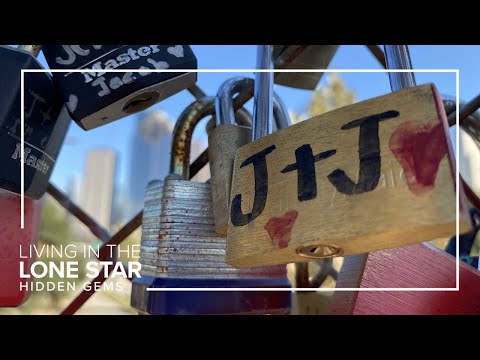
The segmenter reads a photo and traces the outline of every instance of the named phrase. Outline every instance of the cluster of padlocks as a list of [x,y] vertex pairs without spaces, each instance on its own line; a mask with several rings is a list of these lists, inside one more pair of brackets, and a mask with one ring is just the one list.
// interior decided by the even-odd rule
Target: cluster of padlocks
[[[304,89],[316,89],[322,72],[256,72],[255,79],[238,77],[227,80],[219,89],[216,97],[206,96],[185,107],[174,127],[169,176],[151,181],[146,188],[140,253],[141,277],[133,279],[131,305],[143,314],[288,314],[291,296],[285,265],[338,256],[346,256],[405,246],[455,234],[455,187],[460,186],[461,232],[473,233],[461,186],[454,181],[455,163],[450,143],[446,113],[454,111],[451,100],[441,98],[432,84],[416,86],[413,72],[389,72],[392,93],[339,109],[292,126],[285,105],[273,89],[273,83]],[[0,207],[18,206],[22,187],[26,198],[26,231],[20,232],[13,228],[15,220],[8,220],[12,227],[0,241],[0,278],[0,306],[17,306],[28,295],[18,289],[18,238],[24,244],[35,243],[38,230],[38,200],[44,193],[71,119],[85,130],[90,130],[145,109],[196,84],[197,60],[190,47],[181,45],[28,45],[17,48],[0,47],[3,79],[0,95],[5,105],[0,120],[3,151],[0,186],[3,191]],[[196,124],[212,113],[214,117],[207,126],[211,180],[205,183],[189,181],[190,143]],[[337,45],[309,46],[290,68],[326,68],[336,51]],[[400,45],[385,45],[388,69],[411,69],[408,47]],[[258,46],[257,69],[271,70],[284,46]],[[235,109],[233,103],[236,95],[248,91],[254,92],[253,116],[245,108]],[[42,50],[49,66],[64,72],[25,72],[21,98],[21,69],[42,69],[35,57]],[[23,185],[21,179],[20,118],[24,117]],[[106,72],[106,70],[136,69],[140,72]],[[355,226],[347,226],[353,218]]]
[[[19,284],[26,281],[19,277],[20,245],[26,246],[36,243],[39,229],[39,200],[47,190],[50,176],[72,118],[83,129],[90,130],[140,111],[195,84],[197,72],[153,72],[148,70],[169,69],[197,69],[197,60],[189,46],[175,45],[44,45],[21,45],[17,48],[0,46],[1,77],[0,94],[3,105],[0,120],[0,134],[2,147],[0,179],[3,233],[0,237],[0,306],[17,306],[28,297],[28,291],[20,289]],[[36,58],[42,50],[51,69],[68,70],[63,72],[53,72],[53,76],[42,67]],[[25,197],[25,228],[20,230],[20,197],[23,188]],[[102,69],[140,69],[137,73],[92,71]],[[21,149],[22,131],[21,122],[22,116],[24,121],[23,133],[24,147],[23,155]],[[24,175],[22,184],[22,157]],[[21,89],[23,75],[23,95]]]

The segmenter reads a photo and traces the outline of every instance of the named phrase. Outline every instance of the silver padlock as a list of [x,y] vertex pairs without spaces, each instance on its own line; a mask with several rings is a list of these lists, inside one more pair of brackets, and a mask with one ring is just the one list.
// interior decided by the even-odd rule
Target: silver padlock
[[[233,98],[235,94],[245,90],[254,88],[254,80],[249,78],[237,77],[228,80],[222,84],[217,93],[216,102],[216,126],[213,130],[209,132],[209,155],[211,176],[213,207],[215,222],[215,226],[217,233],[227,235],[229,213],[230,191],[235,155],[237,149],[250,142],[252,137],[251,131],[251,127],[237,125],[235,119],[235,113],[233,107]],[[278,95],[274,93],[273,100],[273,111],[275,122],[275,128],[282,129],[287,127],[291,124],[287,109]]]
[[175,126],[171,154],[170,173],[164,181],[156,180],[149,183],[146,191],[141,244],[140,262],[142,266],[141,277],[133,280],[131,305],[143,314],[211,314],[256,313],[285,313],[289,311],[291,295],[287,292],[257,291],[194,291],[162,291],[161,288],[191,288],[206,287],[210,288],[255,287],[289,287],[285,267],[272,267],[253,269],[238,269],[225,264],[225,250],[226,238],[215,233],[210,184],[189,181],[189,167],[191,138],[195,127],[200,120],[213,112],[216,100],[212,97],[206,97],[188,106],[181,114]]

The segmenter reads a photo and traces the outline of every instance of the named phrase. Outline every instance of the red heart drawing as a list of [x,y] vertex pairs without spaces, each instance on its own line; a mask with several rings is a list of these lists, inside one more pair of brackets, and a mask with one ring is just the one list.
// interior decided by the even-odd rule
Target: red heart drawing
[[403,123],[396,128],[391,137],[389,142],[389,146],[392,152],[404,170],[404,174],[409,188],[413,193],[419,195],[433,189],[440,162],[447,153],[447,141],[442,123],[436,122],[423,123],[419,121],[409,121]]
[[282,248],[287,247],[289,242],[291,238],[291,232],[298,215],[298,211],[294,210],[291,210],[278,217],[274,217],[270,218],[266,225],[265,224],[264,229],[268,231],[273,244],[277,248]]

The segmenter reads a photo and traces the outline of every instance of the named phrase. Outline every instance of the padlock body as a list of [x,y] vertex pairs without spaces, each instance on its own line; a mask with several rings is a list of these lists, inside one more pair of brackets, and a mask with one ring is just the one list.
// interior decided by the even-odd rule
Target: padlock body
[[220,314],[267,313],[288,312],[290,301],[290,292],[250,292],[244,291],[222,292],[202,292],[150,291],[146,289],[176,288],[251,287],[289,287],[285,266],[254,269],[236,269],[224,263],[226,238],[217,234],[214,227],[210,184],[186,181],[170,175],[165,181],[153,181],[147,186],[142,231],[140,259],[141,267],[140,277],[133,280],[131,305],[142,313],[155,314]]
[[[51,76],[45,72],[24,73],[24,145],[24,184],[25,196],[38,200],[45,193],[52,170],[66,134],[70,120],[68,113],[65,109],[62,98],[54,86]],[[43,69],[33,56],[26,52],[6,47],[0,47],[0,72],[2,80],[0,86],[0,142],[2,149],[0,156],[1,167],[0,172],[0,187],[17,194],[21,194],[21,75],[21,69]]]
[[37,244],[39,231],[41,212],[41,202],[29,199],[25,199],[25,227],[22,231],[20,227],[20,197],[16,195],[5,192],[0,192],[0,210],[2,215],[0,221],[0,307],[15,307],[20,305],[28,299],[30,292],[31,279],[20,277],[20,266],[23,264],[24,275],[28,277],[29,273],[30,264],[34,262],[36,258],[30,256],[30,246]]
[[440,96],[432,84],[425,84],[354,104],[323,114],[257,140],[240,148],[236,154],[232,183],[226,262],[235,267],[251,267],[309,261],[324,257],[356,255],[382,249],[400,247],[437,238],[453,236],[456,230],[456,187],[459,195],[460,232],[468,231],[471,225],[461,184],[455,182],[455,163],[446,116]]
[[[327,69],[339,46],[337,45],[310,45],[288,65],[285,69]],[[315,89],[324,73],[322,72],[311,72],[307,73],[303,72],[276,72],[274,80],[276,84],[302,89],[311,90]],[[285,45],[274,45],[273,57],[274,59],[278,57]]]
[[[240,315],[244,314],[253,315],[257,314],[286,315],[290,312],[291,302],[289,292],[257,291],[162,291],[162,288],[288,288],[290,284],[286,278],[270,279],[184,279],[180,278],[174,279],[145,276],[135,279],[132,288],[132,298],[131,305],[143,314],[160,315],[211,315],[234,314]],[[155,290],[147,292],[146,288]]]
[[[197,77],[196,72],[152,72],[147,70],[178,69],[197,69],[197,60],[190,47],[185,45],[97,45],[76,47],[77,53],[72,51],[72,45],[46,45],[43,50],[47,61],[51,69],[66,69],[66,73],[60,72],[54,73],[54,80],[63,93],[65,101],[72,117],[83,129],[89,130],[143,110],[162,100],[175,94],[195,84]],[[119,72],[115,73],[101,71],[67,72],[71,69],[86,69],[101,70],[124,69],[140,69],[144,72]]]
[[229,212],[229,206],[231,183],[236,150],[247,144],[251,141],[251,129],[246,127],[226,124],[219,125],[209,133],[209,159],[211,175],[213,211],[215,222],[215,229],[217,233],[225,235],[227,234]]

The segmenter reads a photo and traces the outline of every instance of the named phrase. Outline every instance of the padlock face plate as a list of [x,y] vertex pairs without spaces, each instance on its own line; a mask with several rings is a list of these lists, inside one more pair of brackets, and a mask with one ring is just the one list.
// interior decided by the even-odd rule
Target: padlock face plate
[[[49,178],[69,125],[70,119],[64,107],[62,98],[54,86],[51,76],[44,72],[24,73],[24,119],[25,161],[24,172],[25,196],[37,199],[43,195],[47,187]],[[21,69],[43,69],[36,59],[27,53],[6,47],[0,47],[0,71],[2,80],[0,86],[0,141],[2,148],[0,159],[2,166],[0,170],[0,187],[9,191],[20,194],[20,172],[21,162],[20,158],[21,120]]]
[[211,174],[213,212],[215,220],[215,229],[218,234],[227,234],[229,211],[229,206],[231,183],[236,150],[251,141],[251,129],[246,127],[234,125],[222,124],[213,129],[209,136],[209,159]]
[[[239,149],[236,155],[232,185],[226,255],[226,263],[238,267],[251,267],[303,261],[324,257],[365,253],[380,249],[397,247],[455,234],[455,164],[444,108],[440,97],[433,84],[427,84],[358,103],[318,116],[262,138]],[[460,231],[467,230],[470,226],[463,193],[460,186]]]
[[210,184],[185,181],[173,175],[168,177],[163,181],[154,180],[148,184],[145,195],[140,256],[141,270],[141,277],[134,280],[132,286],[131,305],[142,313],[155,314],[199,314],[284,313],[288,311],[290,302],[290,293],[284,292],[231,291],[218,293],[206,292],[183,293],[174,291],[164,292],[148,291],[147,288],[196,288],[235,287],[239,288],[252,287],[290,287],[284,266],[250,269],[236,269],[225,264],[225,237],[215,233],[212,209]]
[[[129,72],[123,73],[101,72],[79,72],[54,73],[54,79],[63,93],[65,101],[72,117],[81,127],[87,130],[100,126],[145,109],[170,96],[195,84],[197,76],[195,72],[180,73],[166,72]],[[96,70],[123,69],[140,69],[144,70],[173,69],[197,69],[197,60],[190,47],[183,45],[116,45],[108,46],[102,45],[101,49],[96,49],[92,46],[81,46],[84,56],[71,51],[67,54],[66,48],[71,50],[72,45],[48,45],[43,49],[49,66],[53,69],[92,69]]]
[[124,45],[43,45],[41,49],[50,68],[55,69],[78,69],[89,63],[97,61],[103,57],[108,55]]

